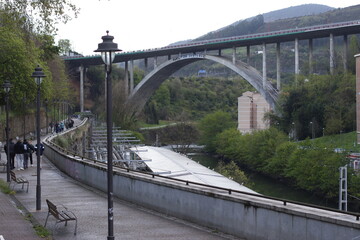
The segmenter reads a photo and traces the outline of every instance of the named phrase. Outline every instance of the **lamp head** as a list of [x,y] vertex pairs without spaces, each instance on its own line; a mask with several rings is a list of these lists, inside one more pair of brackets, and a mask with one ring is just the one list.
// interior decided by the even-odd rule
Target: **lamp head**
[[33,77],[37,85],[40,86],[41,83],[43,78],[46,77],[46,76],[42,70],[42,68],[38,65],[35,69],[35,71],[33,72],[31,77]]
[[102,37],[103,42],[98,44],[98,49],[93,52],[101,52],[102,59],[106,65],[110,65],[113,61],[115,57],[115,52],[121,51],[123,50],[118,49],[118,44],[113,42],[114,37],[110,35],[109,36],[109,31],[105,31],[107,32],[107,35],[103,36]]

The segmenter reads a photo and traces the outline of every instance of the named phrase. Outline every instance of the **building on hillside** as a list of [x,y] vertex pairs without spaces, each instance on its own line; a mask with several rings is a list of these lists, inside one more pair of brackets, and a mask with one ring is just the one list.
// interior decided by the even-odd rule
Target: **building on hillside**
[[269,122],[264,120],[264,116],[266,112],[270,111],[270,105],[266,101],[261,95],[262,94],[246,91],[242,96],[238,98],[238,130],[243,133],[249,133],[255,130],[260,130],[269,128]]

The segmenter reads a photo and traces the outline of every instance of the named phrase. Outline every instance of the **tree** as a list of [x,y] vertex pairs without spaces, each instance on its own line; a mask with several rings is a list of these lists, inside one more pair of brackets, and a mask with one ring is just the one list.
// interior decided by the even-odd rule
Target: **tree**
[[[34,32],[45,34],[53,34],[57,32],[56,24],[60,22],[66,23],[73,18],[70,15],[72,12],[76,18],[80,10],[69,0],[53,0],[49,1],[37,0],[24,0],[20,1],[16,0],[0,0],[0,6],[12,16],[12,18],[22,22],[24,28],[31,32],[36,31]],[[39,18],[34,18],[35,13]]]
[[199,123],[200,135],[200,142],[205,145],[206,150],[210,152],[215,152],[216,148],[216,140],[218,136],[221,132],[225,130],[236,126],[236,125],[232,119],[230,114],[225,112],[219,111],[206,115],[203,119],[201,119]]
[[71,44],[69,39],[60,39],[58,42],[58,46],[60,50],[59,51],[62,56],[65,56],[69,54],[72,49]]
[[244,185],[248,187],[252,187],[251,186],[249,179],[246,176],[244,172],[240,170],[240,169],[236,164],[234,161],[230,161],[230,163],[226,164],[223,162],[219,162],[215,169],[215,171],[226,177],[227,177],[237,182],[242,185]]

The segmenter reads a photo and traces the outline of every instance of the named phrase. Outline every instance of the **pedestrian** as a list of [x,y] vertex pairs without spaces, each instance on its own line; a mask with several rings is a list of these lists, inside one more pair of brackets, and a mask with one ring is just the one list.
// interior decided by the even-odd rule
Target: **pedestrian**
[[53,130],[53,122],[51,121],[49,125],[50,131],[51,133],[55,132]]
[[[44,149],[44,145],[40,142],[39,154],[40,156],[40,162],[41,162],[42,157]],[[37,154],[38,149],[38,145],[37,142],[35,146],[34,146],[36,154],[37,157],[38,152]],[[41,164],[40,164],[40,168],[41,168]]]
[[24,147],[22,141],[19,139],[14,146],[14,150],[16,155],[16,159],[15,166],[17,170],[24,170],[23,166],[24,162],[24,154],[23,156],[24,151]]
[[[40,142],[40,156],[44,155],[43,154],[44,149],[44,145]],[[38,145],[37,143],[34,147],[36,153],[37,153]]]
[[28,143],[29,153],[30,166],[33,167],[33,154],[35,150],[34,144],[33,146],[31,139]]
[[30,152],[31,151],[29,147],[29,143],[28,143],[27,139],[24,139],[23,144],[24,153],[23,151],[24,158],[23,165],[24,165],[24,169],[27,169],[28,167],[29,158]]
[[[15,151],[14,147],[15,145],[12,138],[10,139],[9,140],[9,147],[10,157],[9,155],[10,161],[10,168],[12,171],[15,167]],[[8,148],[7,150],[7,143],[6,145],[5,143],[4,148],[6,155],[8,154],[7,152]]]

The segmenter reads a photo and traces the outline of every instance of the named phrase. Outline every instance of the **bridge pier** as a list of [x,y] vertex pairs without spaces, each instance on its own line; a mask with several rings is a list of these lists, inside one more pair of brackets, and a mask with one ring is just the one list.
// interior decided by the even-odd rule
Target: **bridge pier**
[[280,52],[280,42],[277,42],[276,45],[276,63],[277,75],[276,73],[277,79],[277,90],[280,90],[281,86],[281,69]]
[[[299,64],[299,42],[298,38],[295,38],[295,51],[294,49],[295,53],[295,75],[298,75],[300,73]],[[295,76],[296,78],[298,77],[296,76]]]
[[234,65],[236,62],[236,48],[235,45],[233,48],[232,61]]
[[82,64],[79,68],[80,76],[80,112],[84,112],[84,74],[85,68]]
[[[154,57],[154,69],[156,69],[158,65],[157,58],[157,57],[158,56]],[[180,55],[181,55],[181,54],[180,53]]]
[[334,36],[331,32],[329,39],[330,49],[330,74],[332,75],[334,74],[335,60],[334,62],[335,57],[334,44]]
[[134,87],[134,76],[133,72],[134,68],[134,60],[131,60],[130,63],[130,94],[132,94]]
[[343,51],[343,62],[344,72],[347,72],[348,64],[348,60],[347,62],[348,56],[348,36],[345,34],[343,37],[343,42],[344,46]]
[[246,46],[247,58],[247,64],[250,65],[250,45],[248,45]]
[[129,83],[128,68],[128,61],[125,61],[125,73],[124,86],[124,90],[125,98],[127,98],[129,94]]
[[266,45],[267,44],[263,43],[263,56],[262,60],[263,59],[262,65],[263,71],[262,69],[263,81],[263,88],[265,88],[267,79],[267,72],[266,57]]
[[309,74],[313,74],[313,39],[310,38],[308,43],[309,53]]

